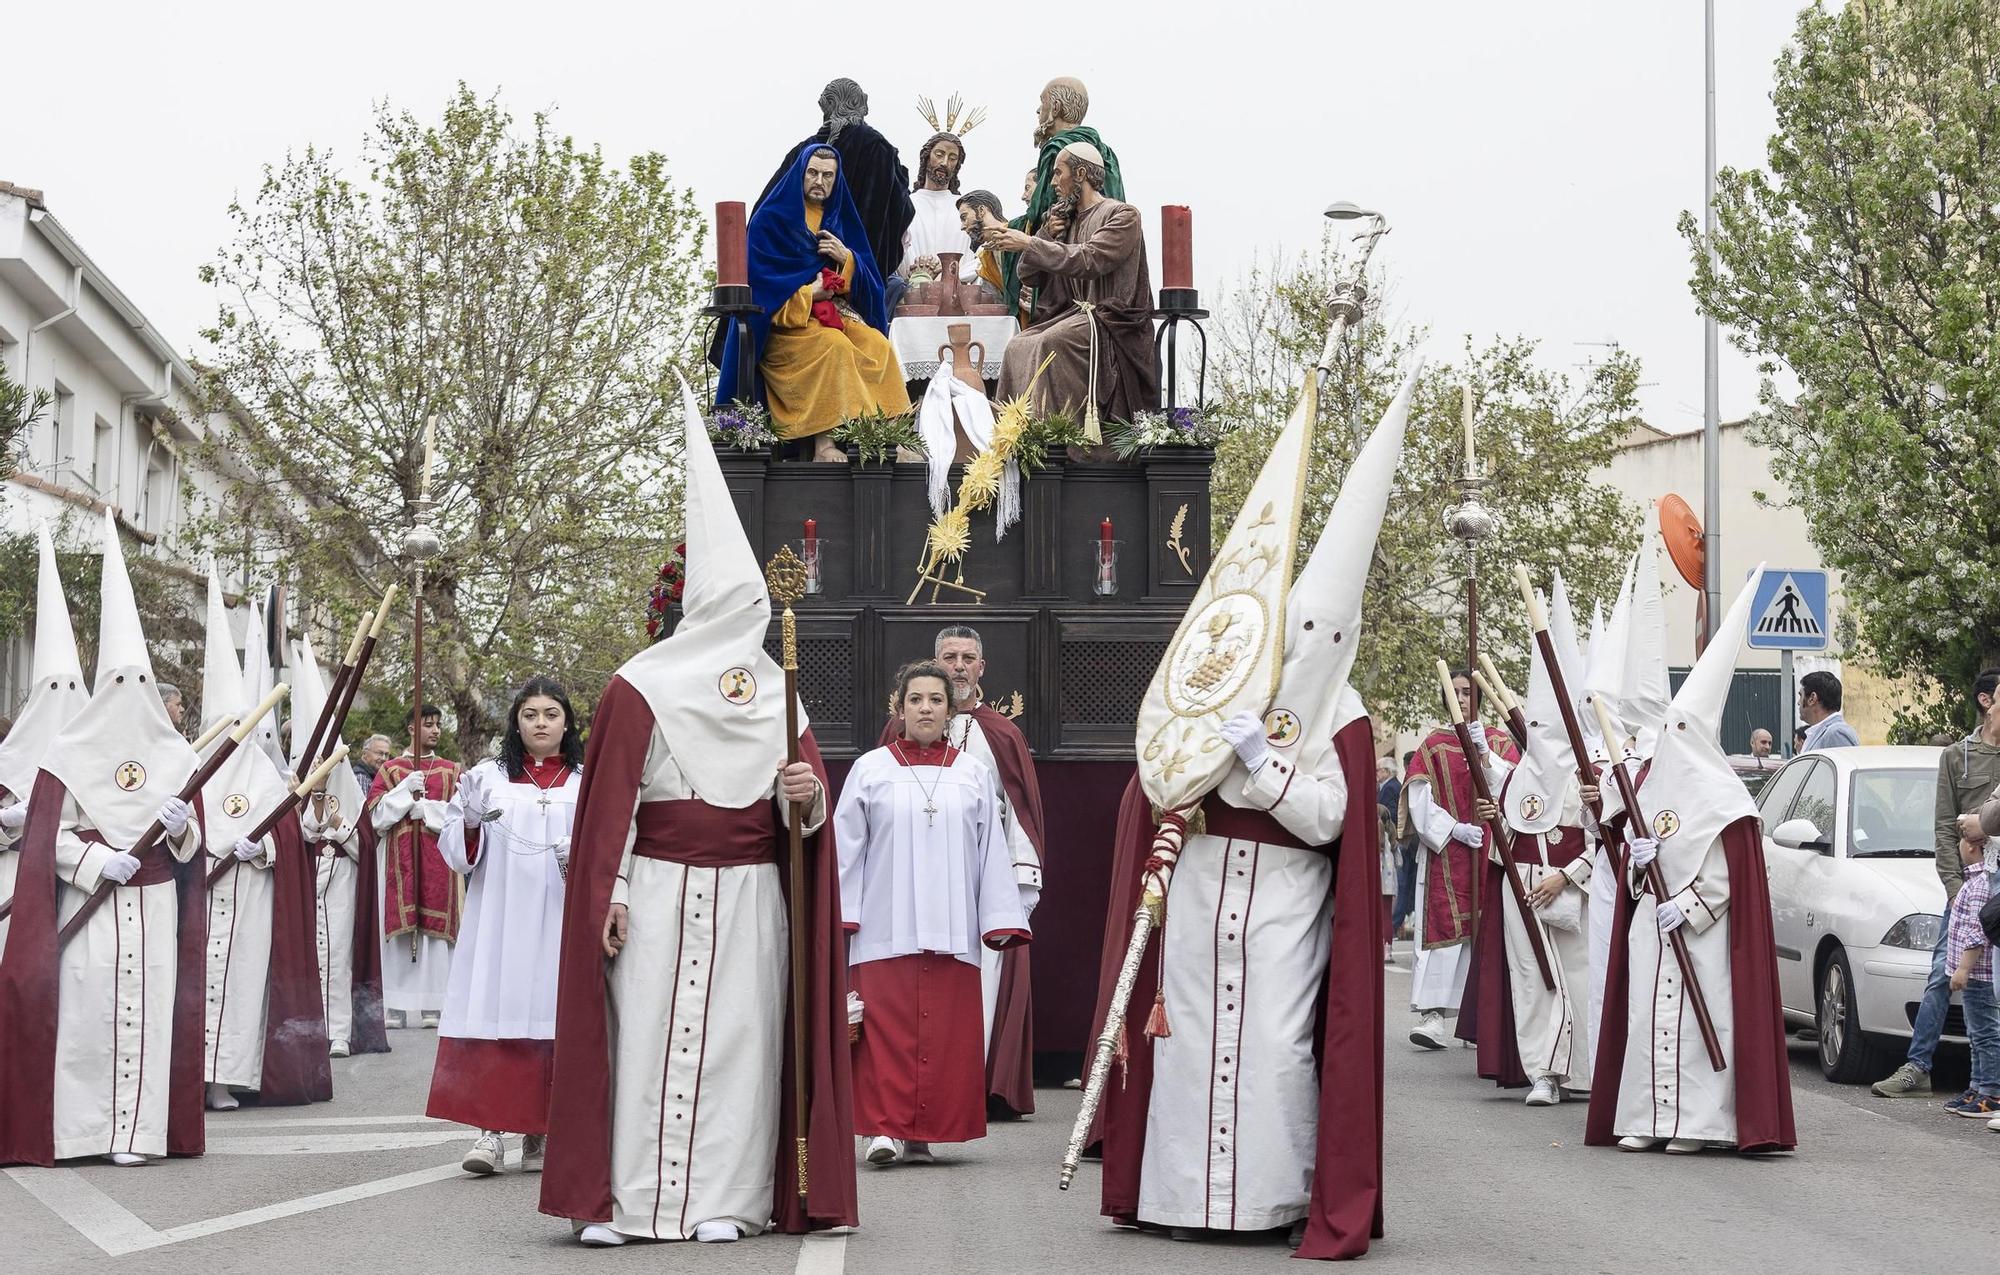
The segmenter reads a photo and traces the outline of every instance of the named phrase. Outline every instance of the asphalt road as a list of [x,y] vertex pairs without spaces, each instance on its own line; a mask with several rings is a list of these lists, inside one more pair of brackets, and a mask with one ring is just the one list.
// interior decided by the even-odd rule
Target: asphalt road
[[[0,1268],[10,1272],[404,1270],[435,1274],[554,1270],[906,1273],[1145,1271],[1152,1275],[1284,1269],[1287,1250],[1273,1242],[1191,1244],[1114,1230],[1096,1214],[1096,1167],[1087,1164],[1070,1194],[1054,1189],[1061,1148],[1080,1096],[1073,1090],[1044,1090],[1037,1118],[993,1127],[984,1141],[947,1151],[938,1166],[861,1170],[862,1227],[850,1236],[756,1239],[725,1247],[673,1244],[584,1251],[564,1224],[535,1212],[536,1178],[515,1173],[474,1181],[455,1170],[469,1134],[422,1116],[436,1034],[394,1031],[392,1055],[335,1061],[337,1099],[315,1107],[212,1115],[207,1157],[125,1170],[94,1163],[0,1175]],[[1788,1157],[1630,1155],[1582,1146],[1583,1105],[1535,1110],[1475,1079],[1470,1051],[1420,1052],[1405,1043],[1407,972],[1388,971],[1387,1232],[1368,1263],[1415,1272],[1695,1270],[1728,1271],[1991,1269],[1992,1180],[2000,1136],[1924,1102],[1888,1102],[1822,1081],[1806,1045],[1796,1047],[1792,1074],[1801,1151]]]

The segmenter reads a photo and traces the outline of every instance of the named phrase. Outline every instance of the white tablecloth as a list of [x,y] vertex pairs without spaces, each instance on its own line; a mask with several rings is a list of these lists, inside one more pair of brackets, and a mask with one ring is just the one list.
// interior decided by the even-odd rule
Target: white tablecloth
[[972,342],[983,346],[982,377],[991,380],[999,376],[1003,350],[1020,328],[1011,316],[940,316],[901,317],[891,319],[889,337],[904,370],[904,380],[927,380],[938,370],[940,348],[950,344],[947,328],[954,324],[970,324]]

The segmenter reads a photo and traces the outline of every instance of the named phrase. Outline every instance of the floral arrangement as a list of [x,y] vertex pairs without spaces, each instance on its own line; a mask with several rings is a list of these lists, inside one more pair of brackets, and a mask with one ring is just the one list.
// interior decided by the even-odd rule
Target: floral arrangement
[[1107,432],[1107,442],[1122,461],[1132,459],[1143,449],[1151,447],[1182,447],[1201,448],[1214,447],[1226,430],[1221,422],[1196,408],[1177,406],[1162,412],[1141,412],[1126,426],[1113,425]]
[[766,411],[761,405],[736,400],[727,405],[714,408],[706,419],[711,441],[718,446],[744,451],[765,450],[778,441]]
[[863,463],[882,463],[895,461],[898,448],[907,448],[920,452],[924,449],[915,426],[915,416],[913,412],[892,416],[878,414],[848,419],[837,426],[833,435],[837,442],[854,445]]
[[1057,412],[1030,420],[1024,428],[1017,446],[1017,454],[1023,468],[1031,473],[1045,468],[1049,453],[1090,446],[1085,428],[1067,413]]
[[[1026,392],[1002,405],[996,417],[992,444],[964,467],[955,504],[935,519],[928,532],[921,576],[934,576],[945,564],[958,564],[970,546],[970,515],[988,509],[1001,497],[1008,466],[1031,463],[1029,449],[1039,445],[1028,403],[1035,382],[1048,365],[1051,355],[1037,371]],[[996,536],[1002,534],[1019,517],[1017,484],[1014,502],[1004,501],[996,516]]]
[[675,545],[671,555],[662,566],[647,598],[645,627],[649,639],[656,641],[665,635],[669,627],[669,609],[682,601],[686,580],[686,546],[684,542]]

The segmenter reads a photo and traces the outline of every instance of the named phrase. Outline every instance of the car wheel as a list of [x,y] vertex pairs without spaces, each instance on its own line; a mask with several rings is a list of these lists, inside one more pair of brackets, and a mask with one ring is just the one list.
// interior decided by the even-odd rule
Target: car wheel
[[1815,1023],[1818,1033],[1818,1058],[1823,1075],[1830,1081],[1843,1084],[1862,1083],[1879,1077],[1885,1051],[1860,1028],[1851,969],[1843,949],[1832,950],[1820,969],[1815,1004]]

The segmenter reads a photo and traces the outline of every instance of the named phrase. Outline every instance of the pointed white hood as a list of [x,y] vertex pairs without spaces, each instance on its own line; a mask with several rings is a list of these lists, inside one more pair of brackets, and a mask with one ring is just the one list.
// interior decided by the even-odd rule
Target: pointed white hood
[[39,564],[35,634],[30,692],[4,741],[0,741],[0,787],[25,802],[49,746],[59,732],[89,700],[65,597],[61,586],[53,540],[46,521],[38,522]]
[[1411,401],[1421,364],[1407,378],[1347,472],[1310,557],[1289,591],[1286,616],[1287,636],[1278,690],[1266,722],[1268,742],[1302,773],[1324,773],[1337,731],[1366,711],[1348,684],[1360,637],[1363,599],[1377,540],[1401,458]]
[[[257,731],[236,748],[203,788],[201,807],[206,845],[218,856],[228,853],[237,838],[248,835],[257,823],[283,800],[287,789],[286,775],[255,742],[276,712],[266,715]],[[262,692],[254,693],[238,660],[222,587],[212,560],[210,566],[202,706],[205,727],[225,717],[246,715],[262,698]],[[225,744],[226,732],[210,744],[210,755]],[[253,620],[249,635],[254,643],[256,628]]]
[[175,796],[196,768],[196,754],[170,723],[157,688],[114,519],[108,510],[105,517],[97,670],[92,698],[60,731],[43,760],[43,768],[61,780],[88,820],[116,847],[129,847],[143,833],[167,798]]
[[[247,596],[243,667],[243,684],[247,708],[261,701],[277,684],[276,672],[269,659],[269,633],[266,626],[262,602],[254,592]],[[285,707],[281,706],[265,716],[245,745],[255,743],[277,767],[284,769],[284,751],[279,743],[279,718]]]
[[[293,771],[298,772],[303,752],[328,696],[329,689],[307,635],[303,635],[293,647],[291,665],[293,691],[291,695],[292,717],[291,759]],[[338,814],[345,825],[352,826],[356,823],[364,796],[351,765],[343,763],[332,767],[323,790],[331,813]],[[321,753],[325,753],[344,739],[322,740]]]
[[[1622,731],[1626,729],[1620,707],[1629,627],[1630,599],[1637,559],[1630,560],[1618,596],[1604,622],[1601,634],[1593,637],[1585,678],[1586,691],[1592,699],[1604,705],[1611,719]],[[1623,741],[1614,741],[1615,750]]]
[[[683,599],[684,617],[673,634],[630,659],[618,673],[647,700],[657,727],[696,794],[712,805],[742,809],[764,800],[787,753],[784,673],[764,647],[772,613],[766,583],[738,517],[694,397],[683,380],[687,572]],[[807,721],[801,704],[798,723],[803,731]]]
[[1620,723],[1637,739],[1636,752],[1641,759],[1653,757],[1670,697],[1670,687],[1665,658],[1665,620],[1661,589],[1657,520],[1649,518],[1632,579],[1623,668],[1617,700]]
[[1756,806],[1730,764],[1719,739],[1721,719],[1763,568],[1759,563],[1715,631],[1715,635],[1671,701],[1645,783],[1639,792],[1640,804],[1661,847],[1660,860],[1670,889],[1679,889],[1692,876],[1711,843],[1731,822],[1756,813]]
[[[1523,757],[1506,784],[1502,805],[1507,824],[1517,832],[1542,834],[1562,824],[1574,824],[1579,816],[1577,765],[1554,684],[1539,642],[1533,643],[1531,669],[1523,711],[1527,721],[1528,743]],[[1549,612],[1549,635],[1558,658],[1566,687],[1575,695],[1582,671],[1576,661],[1573,617],[1569,613],[1569,600],[1558,572],[1552,591],[1557,603]]]

